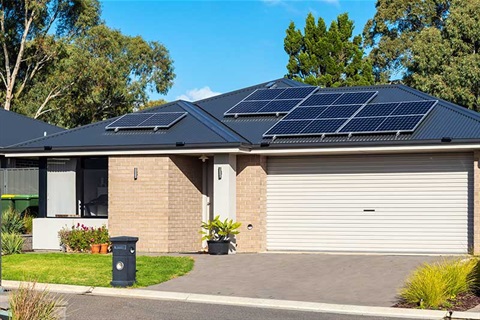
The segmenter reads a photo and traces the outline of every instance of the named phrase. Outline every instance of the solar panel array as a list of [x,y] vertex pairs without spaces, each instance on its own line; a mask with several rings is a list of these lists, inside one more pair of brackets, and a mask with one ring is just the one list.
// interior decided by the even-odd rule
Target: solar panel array
[[223,114],[226,116],[234,116],[243,115],[247,116],[258,115],[269,115],[286,114],[314,92],[318,87],[298,87],[296,88],[284,88],[262,89],[258,89]]
[[104,128],[107,130],[135,129],[168,129],[174,124],[179,121],[188,114],[185,112],[162,112],[160,113],[139,113],[127,114],[123,116],[111,123]]
[[438,101],[422,101],[387,103],[366,104],[375,96],[376,92],[360,92],[344,94],[316,94],[312,95],[293,110],[280,121],[273,126],[265,133],[263,137],[284,136],[319,136],[329,134],[353,134],[413,132],[433,108]]

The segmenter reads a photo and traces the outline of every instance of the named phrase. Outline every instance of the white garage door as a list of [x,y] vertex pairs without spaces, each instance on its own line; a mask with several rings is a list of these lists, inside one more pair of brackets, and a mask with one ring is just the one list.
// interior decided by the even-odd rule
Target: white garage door
[[326,251],[422,253],[466,253],[470,244],[469,221],[472,217],[473,156],[469,154],[425,154],[419,155],[392,155],[285,157],[270,157],[268,161],[267,200],[267,250]]

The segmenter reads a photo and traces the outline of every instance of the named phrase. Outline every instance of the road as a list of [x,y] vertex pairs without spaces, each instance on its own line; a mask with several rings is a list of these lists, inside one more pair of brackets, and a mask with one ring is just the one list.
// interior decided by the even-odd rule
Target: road
[[67,320],[117,320],[121,319],[162,320],[209,320],[213,319],[226,320],[241,320],[250,319],[273,320],[348,320],[401,320],[391,318],[351,316],[332,314],[309,312],[302,312],[272,309],[203,304],[184,302],[161,301],[155,300],[124,298],[106,297],[82,295],[69,295],[65,297],[68,301]]

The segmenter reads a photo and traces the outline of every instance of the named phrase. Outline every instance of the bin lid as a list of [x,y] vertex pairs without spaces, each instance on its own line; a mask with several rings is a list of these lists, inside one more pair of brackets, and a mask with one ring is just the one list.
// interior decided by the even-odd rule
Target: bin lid
[[137,242],[139,238],[138,237],[124,236],[119,236],[115,237],[110,237],[110,241],[113,242]]
[[1,196],[2,199],[23,200],[38,199],[38,195],[30,194],[6,194]]

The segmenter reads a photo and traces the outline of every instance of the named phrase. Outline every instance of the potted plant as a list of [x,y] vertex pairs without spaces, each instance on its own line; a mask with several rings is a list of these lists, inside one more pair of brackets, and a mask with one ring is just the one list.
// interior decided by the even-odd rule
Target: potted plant
[[100,251],[101,254],[107,254],[108,252],[108,248],[110,244],[108,230],[105,225],[101,227],[98,230],[99,235]]
[[231,241],[231,238],[235,235],[239,234],[238,228],[241,226],[241,223],[232,221],[233,219],[221,221],[219,216],[217,216],[212,220],[206,222],[202,222],[202,229],[201,234],[205,235],[203,236],[202,240],[207,240],[208,248],[208,253],[212,255],[223,255],[228,254],[229,249]]

